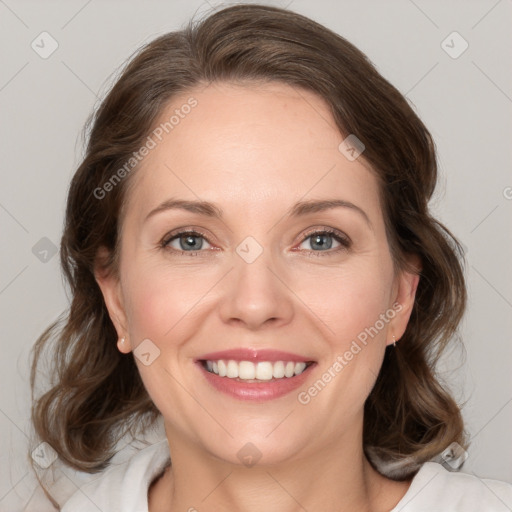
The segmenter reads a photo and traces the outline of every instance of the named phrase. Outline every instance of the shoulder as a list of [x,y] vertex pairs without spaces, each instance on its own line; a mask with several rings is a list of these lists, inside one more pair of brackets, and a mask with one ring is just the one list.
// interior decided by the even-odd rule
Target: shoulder
[[104,471],[100,476],[80,487],[63,506],[62,512],[96,512],[100,510],[131,512],[147,512],[147,494],[150,483],[163,469],[169,460],[169,447],[166,439],[139,451],[127,461],[121,464],[113,466]]
[[434,510],[438,512],[506,512],[512,510],[512,484],[501,481],[483,478],[470,474],[458,472],[450,472],[437,462],[426,462],[420,469],[414,478],[407,492],[391,512],[430,512]]

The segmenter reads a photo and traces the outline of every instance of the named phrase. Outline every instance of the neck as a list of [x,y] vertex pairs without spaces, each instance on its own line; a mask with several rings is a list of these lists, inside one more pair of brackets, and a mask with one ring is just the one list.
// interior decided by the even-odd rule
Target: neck
[[235,465],[219,459],[174,432],[167,430],[172,459],[172,464],[150,492],[150,512],[162,510],[175,512],[179,510],[207,512],[211,511],[220,512],[236,510],[243,512],[254,512],[264,510],[268,512],[293,512],[306,510],[375,512],[388,512],[395,506],[405,493],[411,482],[394,482],[384,477],[374,470],[364,455],[360,439],[349,439],[327,446],[311,455],[291,459],[276,465],[246,467],[241,465]]

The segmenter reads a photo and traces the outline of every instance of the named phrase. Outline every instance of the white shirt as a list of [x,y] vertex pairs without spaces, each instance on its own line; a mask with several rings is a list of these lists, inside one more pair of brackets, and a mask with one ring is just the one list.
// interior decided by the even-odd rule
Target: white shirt
[[[473,475],[449,471],[437,462],[425,462],[413,479],[409,489],[400,501],[390,512],[512,512],[512,484],[490,479],[481,479]],[[148,488],[151,483],[163,470],[169,459],[169,448],[166,438],[164,440],[141,450],[125,463],[111,467],[98,477],[82,486],[63,506],[62,512],[148,512]]]

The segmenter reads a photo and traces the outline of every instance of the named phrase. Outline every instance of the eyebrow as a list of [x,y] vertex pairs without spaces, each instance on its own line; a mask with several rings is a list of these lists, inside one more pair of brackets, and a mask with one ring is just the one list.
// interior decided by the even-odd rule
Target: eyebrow
[[[363,209],[356,205],[348,201],[340,199],[325,199],[323,200],[317,200],[299,201],[289,209],[285,215],[292,217],[298,217],[342,207],[350,209],[360,214],[371,229],[373,229],[369,217]],[[144,222],[155,215],[164,211],[173,210],[182,210],[212,218],[223,219],[223,210],[213,203],[206,201],[199,201],[172,199],[167,199],[150,212],[146,217]]]

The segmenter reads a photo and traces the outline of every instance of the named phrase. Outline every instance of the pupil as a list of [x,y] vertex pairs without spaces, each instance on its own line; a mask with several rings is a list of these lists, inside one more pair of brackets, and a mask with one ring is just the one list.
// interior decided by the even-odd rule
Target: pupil
[[200,247],[194,247],[194,244],[198,241],[193,239],[199,238],[193,235],[187,235],[183,237],[181,237],[181,241],[183,241],[184,238],[185,240],[186,248],[190,248],[195,249],[200,248],[201,245],[198,246]]
[[331,238],[330,235],[325,235],[327,234],[321,235],[314,235],[312,245],[315,249],[314,245],[316,244],[319,246],[316,248],[327,248],[327,249],[331,248],[332,244],[332,238],[330,241],[330,243],[320,242],[317,241],[323,239],[327,238]]

